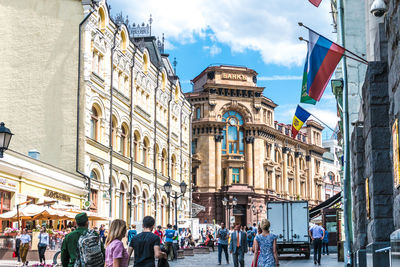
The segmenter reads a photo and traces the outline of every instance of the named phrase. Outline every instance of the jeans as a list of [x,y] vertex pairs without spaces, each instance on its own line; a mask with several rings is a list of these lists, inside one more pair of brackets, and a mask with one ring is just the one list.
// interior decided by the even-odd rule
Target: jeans
[[322,240],[318,238],[313,240],[314,257],[314,262],[316,262],[320,263],[321,261],[321,254]]
[[179,248],[179,247],[178,243],[173,243],[173,247],[172,245],[173,249],[173,258],[174,260],[177,259],[178,254],[177,253],[179,252],[177,252]]
[[169,260],[173,260],[173,247],[172,242],[165,242],[165,248],[167,252],[168,261]]
[[325,254],[329,255],[328,242],[322,242],[322,246],[323,254]]
[[45,262],[45,253],[47,246],[40,246],[38,247],[39,259],[40,263],[42,263],[42,259],[44,264]]
[[222,252],[223,250],[226,258],[226,260],[229,265],[228,245],[220,244],[218,244],[218,263],[221,263],[222,257]]

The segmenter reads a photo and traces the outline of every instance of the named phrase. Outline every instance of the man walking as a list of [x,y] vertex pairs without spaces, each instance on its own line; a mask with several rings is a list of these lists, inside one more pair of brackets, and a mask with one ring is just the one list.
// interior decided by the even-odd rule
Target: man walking
[[130,229],[127,234],[128,244],[128,246],[130,242],[133,237],[137,235],[136,225],[132,225]]
[[173,225],[169,224],[167,226],[168,229],[166,229],[164,234],[165,238],[165,247],[167,252],[168,258],[168,260],[173,260],[173,238],[175,234],[175,232],[172,228],[172,226]]
[[309,234],[312,240],[314,252],[314,264],[322,265],[321,264],[321,254],[322,240],[324,239],[325,231],[323,227],[321,226],[321,222],[318,223],[310,228],[309,230]]
[[224,251],[225,256],[227,263],[228,264],[229,264],[228,245],[229,233],[228,229],[225,228],[225,224],[223,223],[221,223],[221,228],[217,230],[218,246],[218,265],[221,265],[222,251]]
[[173,228],[174,232],[173,241],[172,247],[173,245],[173,260],[177,259],[179,247],[178,243],[179,237],[178,230],[177,232],[177,227],[175,224]]
[[243,232],[239,229],[241,228],[239,223],[238,222],[235,226],[233,233],[231,234],[231,238],[229,250],[232,255],[234,264],[234,267],[238,267],[240,262],[240,267],[244,267],[244,254],[247,253],[246,233]]
[[161,251],[160,244],[160,238],[156,235],[152,233],[155,223],[155,219],[150,216],[145,216],[143,219],[143,231],[139,234],[133,237],[129,245],[128,254],[130,259],[132,252],[134,252],[134,267],[155,267],[155,257],[159,259],[166,258],[166,254]]
[[[100,266],[104,265],[104,257],[105,253],[103,244],[100,240],[99,235],[93,231],[89,231],[88,228],[89,223],[87,213],[80,213],[75,216],[76,222],[78,226],[77,229],[65,236],[65,238],[62,244],[61,255],[62,266],[64,267],[85,266],[90,265],[84,261],[90,261],[96,266]],[[85,241],[95,240],[97,235],[97,242],[88,242],[89,246],[83,247],[78,242],[81,236],[83,236],[82,244],[87,244]],[[78,261],[79,263],[77,266],[74,261]]]

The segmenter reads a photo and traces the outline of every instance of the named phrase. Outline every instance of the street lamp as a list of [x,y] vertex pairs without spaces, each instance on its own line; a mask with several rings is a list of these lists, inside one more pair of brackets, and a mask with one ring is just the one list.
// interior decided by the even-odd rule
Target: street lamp
[[230,229],[230,210],[234,208],[233,207],[237,205],[237,198],[235,197],[233,197],[232,202],[232,204],[229,204],[229,202],[227,198],[225,196],[222,200],[222,203],[224,207],[228,210],[228,229]]
[[0,125],[0,158],[3,158],[3,153],[8,149],[11,138],[13,134],[12,134],[10,130],[6,127],[5,126],[4,122],[1,122]]
[[262,205],[260,205],[258,210],[255,205],[251,205],[253,206],[251,207],[254,215],[255,213],[257,217],[257,225],[258,223],[258,214],[262,212],[263,208],[263,207]]
[[[178,195],[176,191],[174,196],[170,196],[175,200],[175,223],[176,227],[178,227],[178,223],[177,208],[177,199],[180,199],[178,198],[183,197],[187,189],[187,185],[183,180],[179,185],[181,191],[181,195]],[[167,194],[168,198],[169,198],[172,191],[172,186],[170,182],[168,180],[164,185],[164,190]]]

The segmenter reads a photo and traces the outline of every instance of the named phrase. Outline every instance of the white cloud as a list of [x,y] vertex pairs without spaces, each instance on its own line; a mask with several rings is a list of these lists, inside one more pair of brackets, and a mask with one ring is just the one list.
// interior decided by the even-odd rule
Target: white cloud
[[272,81],[289,80],[302,80],[303,77],[302,76],[286,75],[274,75],[272,76],[261,76],[257,77],[257,80],[262,81]]
[[203,46],[203,50],[205,50],[209,52],[211,56],[214,56],[218,54],[222,51],[220,47],[219,47],[214,44],[210,46]]
[[[305,105],[300,105],[313,115],[333,129],[337,126],[338,119],[335,109],[331,109],[323,108],[317,106]],[[293,119],[294,114],[296,110],[297,104],[287,104],[289,105],[278,106],[275,110],[275,119],[280,122],[286,123],[287,124],[291,124]],[[316,120],[312,115],[309,119]],[[325,125],[322,126],[326,127]]]
[[109,0],[114,12],[121,10],[130,17],[131,22],[137,22],[148,21],[149,14],[152,14],[153,20],[152,30],[157,35],[164,33],[169,41],[181,43],[193,42],[198,38],[204,38],[208,36],[212,40],[229,46],[233,52],[241,52],[248,49],[260,52],[263,62],[278,64],[287,66],[303,64],[306,49],[305,43],[298,40],[299,36],[308,37],[305,29],[298,26],[296,22],[300,21],[323,34],[333,38],[331,31],[330,1],[323,1],[318,9],[305,0],[188,0],[149,0],[140,2],[129,0]]

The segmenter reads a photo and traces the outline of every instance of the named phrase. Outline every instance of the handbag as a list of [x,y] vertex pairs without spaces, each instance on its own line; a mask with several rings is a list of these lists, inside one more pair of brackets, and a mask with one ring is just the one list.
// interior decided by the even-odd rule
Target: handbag
[[17,251],[13,251],[12,257],[15,258],[17,257],[16,252]]

